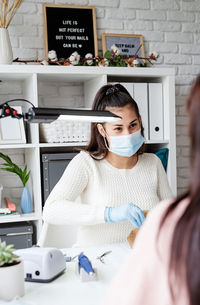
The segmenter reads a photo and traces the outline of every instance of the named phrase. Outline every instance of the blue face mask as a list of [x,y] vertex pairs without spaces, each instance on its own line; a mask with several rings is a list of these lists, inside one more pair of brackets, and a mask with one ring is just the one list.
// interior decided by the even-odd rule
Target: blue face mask
[[116,136],[109,136],[110,142],[110,147],[107,147],[109,151],[121,156],[129,157],[133,155],[137,152],[144,142],[145,140],[143,136],[141,134],[141,129],[139,129],[139,130],[133,133],[128,135]]

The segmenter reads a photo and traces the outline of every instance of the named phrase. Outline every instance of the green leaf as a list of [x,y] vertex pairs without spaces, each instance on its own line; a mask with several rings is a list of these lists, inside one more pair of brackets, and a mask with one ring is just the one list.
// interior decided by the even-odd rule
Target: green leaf
[[14,163],[12,161],[9,157],[10,156],[5,155],[2,153],[0,153],[0,158],[1,158],[8,163],[3,163],[2,165],[6,167],[0,167],[0,170],[2,170],[14,173],[18,175],[22,182],[24,186],[25,186],[28,180],[30,175],[30,170],[28,174],[27,173],[27,167],[26,165],[23,171],[19,166],[18,166]]
[[0,242],[0,266],[3,266],[7,264],[11,264],[15,261],[17,260],[15,259],[19,257],[17,256],[12,252],[16,249],[13,248],[13,244],[7,245],[6,246],[6,242],[2,242],[1,244]]
[[4,163],[0,164],[4,166],[10,167],[10,164]]
[[121,65],[122,67],[126,67],[126,65],[125,61],[121,61]]
[[108,59],[112,58],[112,54],[111,51],[107,50],[104,54],[104,58]]
[[12,165],[13,164],[10,158],[8,158],[10,157],[1,153],[0,154],[0,158],[1,158],[9,164]]
[[0,168],[0,170],[4,170],[10,172],[14,173],[13,172],[13,169],[11,168]]
[[22,170],[22,181],[24,181],[25,176],[26,178],[27,171],[27,167],[26,165],[23,172]]
[[22,182],[24,186],[25,186],[28,180],[30,175],[30,170],[27,174],[27,166],[25,166],[24,171],[22,173]]
[[23,185],[25,186],[30,176],[30,170],[27,175],[25,177]]
[[114,57],[118,60],[119,60],[123,57],[120,55],[119,55]]
[[22,170],[15,164],[13,164],[13,168],[16,173],[20,175],[22,175]]

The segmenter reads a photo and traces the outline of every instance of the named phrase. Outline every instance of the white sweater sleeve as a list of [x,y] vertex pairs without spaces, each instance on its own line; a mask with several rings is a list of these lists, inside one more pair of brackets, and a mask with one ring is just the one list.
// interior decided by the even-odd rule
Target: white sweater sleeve
[[158,187],[157,191],[158,195],[160,201],[174,197],[173,196],[173,194],[169,185],[168,179],[165,171],[161,161],[157,156],[155,156],[157,160],[157,169],[158,183]]
[[91,175],[90,169],[85,159],[83,159],[80,152],[69,164],[63,174],[61,178],[52,191],[46,201],[43,212],[43,220],[48,223],[52,224],[61,225],[71,224],[78,225],[93,225],[101,223],[104,223],[104,213],[105,207],[103,206],[101,207],[85,203],[84,204],[75,202],[77,198],[84,190],[87,186],[89,175]]

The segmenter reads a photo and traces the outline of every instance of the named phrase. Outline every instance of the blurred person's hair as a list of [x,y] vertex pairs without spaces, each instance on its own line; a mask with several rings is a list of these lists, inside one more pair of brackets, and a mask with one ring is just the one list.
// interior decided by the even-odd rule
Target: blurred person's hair
[[162,230],[162,226],[170,215],[175,211],[176,207],[180,204],[182,200],[188,198],[189,204],[180,218],[174,229],[171,246],[171,253],[169,265],[169,283],[172,296],[174,300],[178,299],[177,290],[173,287],[172,278],[176,280],[177,287],[185,279],[188,293],[190,305],[200,305],[200,272],[199,268],[200,260],[200,74],[196,79],[191,89],[187,99],[186,108],[188,113],[189,121],[190,153],[191,174],[188,191],[184,194],[180,196],[170,205],[161,221],[160,228],[158,235]]

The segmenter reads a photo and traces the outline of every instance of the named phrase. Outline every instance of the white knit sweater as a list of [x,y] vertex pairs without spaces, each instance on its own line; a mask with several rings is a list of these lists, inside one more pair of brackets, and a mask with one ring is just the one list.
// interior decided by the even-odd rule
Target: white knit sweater
[[81,246],[119,242],[123,242],[133,228],[132,224],[128,221],[124,221],[119,223],[105,223],[104,216],[105,206],[117,206],[131,202],[137,205],[143,210],[148,210],[153,208],[161,200],[172,197],[172,193],[170,189],[165,171],[159,158],[155,154],[145,153],[139,156],[137,164],[131,169],[118,169],[113,166],[105,159],[97,161],[90,157],[88,153],[84,152],[80,152],[69,164],[60,180],[53,189],[46,202],[43,213],[43,218],[46,223],[59,225],[74,224],[79,225],[78,236],[76,246]]

